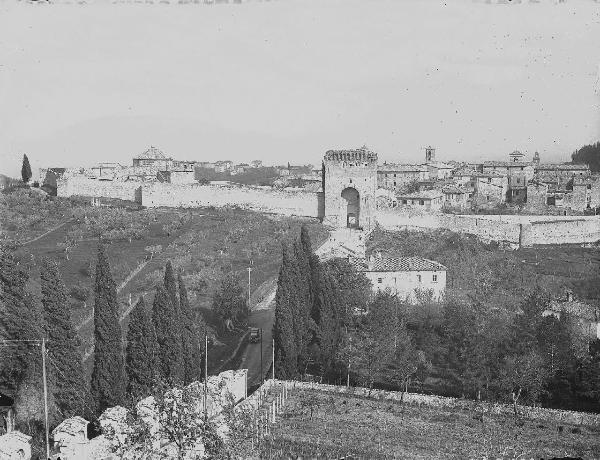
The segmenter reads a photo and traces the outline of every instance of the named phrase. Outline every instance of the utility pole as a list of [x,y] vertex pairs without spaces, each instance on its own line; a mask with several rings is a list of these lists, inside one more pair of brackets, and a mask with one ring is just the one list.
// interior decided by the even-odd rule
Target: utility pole
[[46,364],[46,355],[45,338],[42,338],[41,348],[42,356],[42,370],[43,384],[44,400],[45,422],[45,432],[46,454],[46,458],[50,458],[49,436],[48,425],[48,414],[47,391]]
[[261,327],[260,330],[260,369],[261,381],[261,385],[264,384],[264,379],[263,360],[263,331]]
[[[250,311],[251,307],[251,274],[252,268],[250,267],[247,268],[248,272],[248,311]],[[252,265],[252,261],[251,260],[250,265]]]
[[207,371],[208,353],[208,345],[207,334],[205,334],[205,369],[204,390],[204,417],[205,423],[207,420],[207,381],[208,375]]

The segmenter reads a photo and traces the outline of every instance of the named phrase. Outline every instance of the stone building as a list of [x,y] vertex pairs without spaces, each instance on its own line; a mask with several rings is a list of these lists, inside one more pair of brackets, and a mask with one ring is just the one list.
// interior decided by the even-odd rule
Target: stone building
[[323,176],[324,206],[324,223],[337,227],[361,228],[369,232],[375,225],[377,178],[377,154],[364,147],[354,150],[330,150],[325,153],[323,162],[324,172]]
[[481,171],[485,173],[496,172],[508,176],[508,201],[513,202],[522,202],[526,201],[527,185],[534,175],[534,162],[523,162],[524,154],[516,150],[509,154],[509,161],[485,161],[481,167]]
[[420,209],[426,211],[435,211],[441,209],[444,203],[444,193],[440,190],[425,190],[423,191],[415,192],[410,194],[398,195],[398,205],[413,208]]
[[150,168],[157,170],[165,171],[171,169],[173,164],[173,159],[167,156],[159,149],[153,146],[150,147],[150,148],[133,158],[133,167],[137,166],[141,167]]
[[492,171],[485,173],[477,173],[472,176],[472,186],[474,190],[473,201],[475,204],[482,205],[498,205],[506,202],[509,188],[508,179],[506,175]]
[[363,272],[370,281],[374,292],[389,290],[390,293],[410,303],[418,303],[420,299],[430,299],[437,302],[443,297],[446,286],[446,267],[437,262],[419,257],[382,257],[381,254],[372,255],[365,261],[353,261],[357,270]]
[[538,180],[546,182],[550,182],[565,183],[576,177],[581,178],[589,177],[591,173],[589,166],[586,164],[548,164],[540,163],[535,168],[535,175]]
[[394,190],[400,190],[407,185],[414,182],[424,181],[429,179],[429,171],[427,167],[423,165],[410,165],[385,163],[377,168],[377,183],[378,187]]
[[470,206],[470,203],[473,196],[474,190],[473,188],[462,187],[455,185],[450,184],[442,187],[442,192],[444,195],[444,206],[447,206],[455,208],[465,209]]
[[429,162],[424,165],[428,170],[429,178],[434,179],[442,180],[451,177],[452,173],[455,168],[451,165],[446,163],[440,162]]

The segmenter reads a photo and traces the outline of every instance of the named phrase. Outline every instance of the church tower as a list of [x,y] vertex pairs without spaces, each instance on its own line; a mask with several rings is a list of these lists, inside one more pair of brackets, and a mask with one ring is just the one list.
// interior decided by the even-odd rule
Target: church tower
[[426,162],[426,163],[430,163],[435,162],[435,151],[436,149],[430,146],[429,146],[425,148]]

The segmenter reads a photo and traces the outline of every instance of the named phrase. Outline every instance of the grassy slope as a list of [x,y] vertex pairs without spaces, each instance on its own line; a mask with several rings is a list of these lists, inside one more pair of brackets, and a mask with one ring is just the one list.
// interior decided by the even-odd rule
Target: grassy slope
[[[274,431],[274,441],[264,445],[262,458],[286,458],[287,454],[328,458],[339,458],[350,453],[353,458],[375,459],[384,458],[415,459],[518,458],[546,458],[567,456],[595,458],[600,454],[600,439],[598,428],[565,426],[559,434],[557,423],[524,420],[522,426],[518,426],[511,417],[501,416],[485,417],[483,422],[475,418],[472,412],[451,409],[395,404],[352,397],[297,390],[290,392],[291,397],[286,404],[286,411]],[[310,393],[317,396],[316,412],[311,421],[309,408],[302,404]]]
[[[144,295],[148,304],[153,301],[154,284],[161,280],[164,266],[169,259],[182,271],[188,287],[191,305],[202,313],[208,324],[215,326],[217,320],[210,310],[212,296],[223,276],[232,271],[239,275],[242,286],[246,289],[248,260],[253,260],[252,290],[263,290],[264,284],[273,282],[280,268],[281,243],[299,236],[300,225],[307,223],[316,245],[326,237],[327,231],[314,220],[265,215],[236,209],[210,209],[187,211],[171,209],[158,210],[157,222],[151,224],[149,235],[141,240],[126,241],[116,241],[106,247],[115,283],[119,286],[133,269],[146,259],[145,246],[162,244],[163,252],[156,256],[120,291],[119,296],[122,312],[126,309],[130,293],[134,302],[139,295]],[[91,262],[95,265],[97,242],[94,238],[86,238],[71,252],[68,261],[57,246],[58,242],[63,241],[67,232],[78,224],[70,222],[59,229],[19,249],[17,254],[24,260],[31,260],[32,255],[38,260],[45,256],[56,260],[68,290],[77,285],[83,285],[91,290],[93,281],[87,268]],[[209,367],[214,369],[221,365],[237,346],[242,331],[229,333],[222,332],[217,339],[224,345],[210,350],[211,359]],[[93,299],[92,294],[85,305],[80,301],[70,298],[73,309],[73,322],[78,325],[91,316]],[[162,229],[163,224],[176,220],[183,213],[191,212],[192,218],[190,223],[169,236]],[[88,321],[79,331],[82,342],[82,353],[89,349],[93,342],[93,321]],[[32,266],[32,284],[34,290],[39,290],[35,262]],[[191,285],[200,279],[202,290],[192,290]],[[43,232],[56,222],[51,219],[46,228],[41,227],[36,231]],[[124,334],[127,329],[127,318],[122,323]]]

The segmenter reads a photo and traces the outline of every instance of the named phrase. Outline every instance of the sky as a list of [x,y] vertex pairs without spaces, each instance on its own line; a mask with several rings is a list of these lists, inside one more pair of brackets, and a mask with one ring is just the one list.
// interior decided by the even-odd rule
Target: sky
[[131,164],[131,158],[153,144],[176,159],[207,161],[230,159],[239,163],[261,158],[266,164],[319,164],[325,150],[367,146],[378,153],[380,162],[423,162],[426,145],[436,146],[438,160],[476,161],[505,158],[515,148],[530,156],[537,150],[545,161],[567,161],[575,148],[600,140],[600,3],[587,0],[500,5],[466,0],[281,0],[217,5],[164,3],[114,4],[106,0],[47,5],[0,0],[0,173],[19,176],[22,154],[27,154],[33,167],[88,166],[103,160]]

